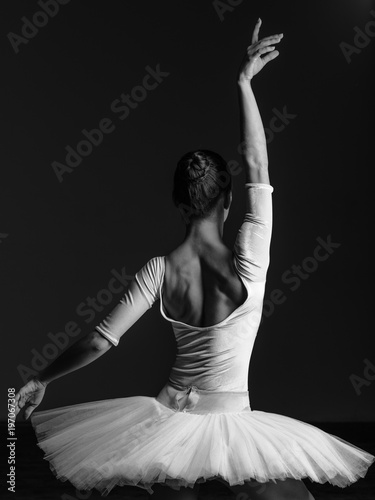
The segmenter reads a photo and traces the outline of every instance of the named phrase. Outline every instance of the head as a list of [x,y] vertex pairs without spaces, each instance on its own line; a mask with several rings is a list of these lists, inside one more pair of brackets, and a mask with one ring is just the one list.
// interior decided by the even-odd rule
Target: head
[[174,184],[172,196],[174,203],[179,209],[187,225],[197,220],[208,219],[219,219],[224,216],[224,222],[227,218],[232,200],[232,180],[231,175],[227,168],[227,164],[221,156],[213,151],[205,150],[198,150],[189,152],[182,156],[177,165],[174,176]]

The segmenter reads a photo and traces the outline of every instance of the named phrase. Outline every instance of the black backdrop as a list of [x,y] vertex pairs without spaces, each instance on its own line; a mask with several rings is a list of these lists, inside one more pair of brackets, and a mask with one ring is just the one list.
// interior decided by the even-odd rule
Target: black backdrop
[[[279,57],[254,79],[254,87],[268,137],[271,179],[274,189],[274,228],[264,316],[252,357],[249,378],[252,407],[310,421],[374,421],[375,350],[371,323],[373,276],[370,270],[371,205],[372,191],[369,174],[373,159],[375,5],[369,1],[201,1],[69,1],[53,9],[51,2],[19,1],[7,1],[1,4],[1,147],[0,242],[2,366],[1,394],[9,387],[21,388],[36,361],[51,359],[69,342],[89,332],[117,303],[122,293],[108,294],[116,272],[131,277],[150,257],[168,254],[184,237],[183,223],[171,200],[172,178],[176,162],[185,151],[200,148],[215,149],[227,159],[240,162],[236,72],[257,17],[263,18],[262,36],[284,32]],[[79,402],[137,395],[156,395],[165,382],[176,352],[171,326],[158,315],[159,302],[121,338],[120,344],[94,363],[50,384],[40,410]],[[66,145],[75,149],[87,132],[102,124],[108,130],[89,153],[83,144],[81,162],[58,176],[52,162],[66,164]],[[244,173],[234,177],[234,201],[225,229],[226,244],[232,245],[244,213]],[[132,108],[118,110],[121,94],[133,94]],[[98,296],[106,305],[96,312],[86,298]],[[159,70],[157,80],[145,76]],[[327,252],[322,244],[334,243]],[[7,415],[4,403],[0,415]]]

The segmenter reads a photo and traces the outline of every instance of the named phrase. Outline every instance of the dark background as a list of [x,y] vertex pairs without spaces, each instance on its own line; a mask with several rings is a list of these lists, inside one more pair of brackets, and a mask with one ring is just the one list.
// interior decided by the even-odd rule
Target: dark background
[[[369,175],[373,163],[374,111],[374,37],[347,61],[339,43],[354,44],[355,28],[364,29],[372,17],[373,1],[244,1],[219,16],[212,1],[70,1],[15,54],[7,36],[9,32],[21,34],[23,15],[30,19],[41,9],[35,1],[5,1],[1,4],[1,97],[0,244],[2,369],[0,417],[6,418],[6,388],[23,386],[19,365],[31,367],[33,349],[39,352],[51,341],[47,334],[61,332],[69,321],[76,321],[85,336],[119,301],[121,293],[88,323],[76,313],[78,305],[107,287],[113,268],[133,276],[151,257],[168,254],[184,237],[184,225],[171,199],[173,173],[177,160],[188,150],[205,148],[217,151],[227,159],[240,161],[236,73],[258,16],[263,19],[262,36],[284,32],[279,56],[254,79],[254,88],[265,127],[269,127],[275,109],[297,115],[269,141],[270,176],[274,191],[274,229],[265,299],[277,288],[287,299],[263,320],[253,352],[249,381],[252,408],[286,415],[311,422],[334,421],[375,421],[373,370],[364,375],[365,359],[375,364],[374,336],[370,317],[373,309],[370,258],[372,184]],[[38,410],[82,402],[137,395],[155,396],[165,383],[176,352],[171,326],[159,316],[159,301],[122,338],[120,344],[90,366],[52,382]],[[74,148],[83,137],[81,129],[95,129],[103,118],[111,118],[116,128],[60,183],[50,164],[54,161],[64,162],[67,144]],[[157,67],[170,74],[123,121],[111,109],[111,103],[141,83],[148,66]],[[282,279],[283,273],[312,256],[320,238],[341,244],[294,292]],[[225,229],[225,242],[231,247],[244,214],[244,172],[234,178],[234,201]],[[357,393],[349,376],[363,377],[365,383]]]

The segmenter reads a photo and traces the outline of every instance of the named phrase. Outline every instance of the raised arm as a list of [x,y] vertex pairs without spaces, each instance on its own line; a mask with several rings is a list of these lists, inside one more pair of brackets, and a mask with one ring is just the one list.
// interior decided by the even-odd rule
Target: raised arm
[[275,44],[279,43],[284,34],[273,35],[260,40],[258,39],[261,20],[257,20],[252,37],[252,44],[248,47],[245,55],[239,70],[237,81],[239,95],[240,117],[241,151],[245,168],[245,173],[246,183],[258,183],[269,184],[268,165],[268,159],[265,134],[260,114],[252,88],[252,78],[263,69],[266,64],[277,57],[279,53],[275,48]]
[[256,24],[252,38],[252,44],[248,47],[244,58],[241,64],[237,80],[239,94],[240,116],[241,152],[245,169],[246,209],[245,217],[237,236],[234,249],[238,271],[247,279],[253,282],[265,281],[269,262],[269,251],[272,227],[272,202],[271,195],[273,188],[270,184],[268,169],[268,160],[266,139],[260,114],[251,85],[252,78],[270,61],[276,58],[279,52],[275,50],[275,44],[281,41],[282,34],[267,37],[259,41],[258,39],[261,20],[259,19]]

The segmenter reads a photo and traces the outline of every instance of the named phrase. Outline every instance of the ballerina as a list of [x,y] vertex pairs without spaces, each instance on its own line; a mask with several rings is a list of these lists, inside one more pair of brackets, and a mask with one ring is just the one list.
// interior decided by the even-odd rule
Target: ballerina
[[[16,415],[24,407],[26,419],[30,418],[41,449],[58,479],[68,480],[79,490],[97,489],[105,496],[116,486],[131,485],[146,489],[155,499],[197,499],[200,483],[217,478],[235,493],[244,492],[251,498],[266,500],[285,499],[314,500],[302,479],[330,483],[343,487],[363,477],[375,456],[313,426],[289,417],[251,409],[248,388],[249,363],[261,317],[272,229],[272,188],[269,178],[266,138],[251,83],[253,77],[279,55],[275,47],[282,39],[283,33],[259,39],[261,20],[258,20],[237,77],[241,118],[241,136],[245,180],[246,212],[232,250],[223,243],[223,226],[228,216],[232,200],[232,184],[229,166],[219,154],[208,150],[187,152],[178,162],[174,177],[173,200],[186,221],[185,240],[168,255],[153,257],[136,274],[120,302],[93,331],[75,343],[17,392],[16,399]],[[124,334],[157,300],[164,320],[171,323],[178,347],[176,359],[166,382],[156,397],[138,396],[97,401],[35,412],[50,382],[94,361],[118,344]]]

